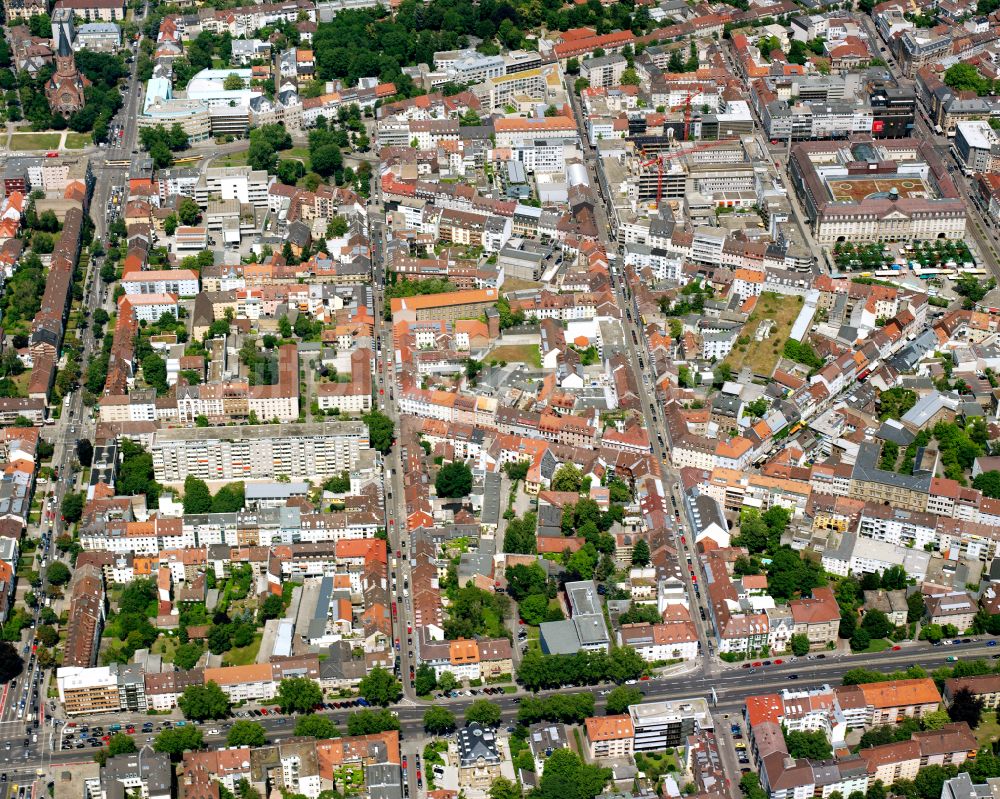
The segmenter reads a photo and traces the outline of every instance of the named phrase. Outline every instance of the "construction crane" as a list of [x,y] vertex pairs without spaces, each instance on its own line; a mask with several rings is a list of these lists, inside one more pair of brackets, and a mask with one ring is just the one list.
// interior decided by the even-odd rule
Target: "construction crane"
[[[736,136],[702,143],[690,148],[678,149],[668,153],[661,153],[640,165],[643,169],[647,169],[656,163],[658,170],[656,203],[658,209],[662,199],[663,175],[664,163],[680,156],[694,153],[738,140]],[[641,155],[645,157],[645,151],[641,151]]]
[[675,106],[670,109],[674,111],[684,110],[684,139],[685,141],[689,140],[690,132],[690,126],[692,115],[692,103],[693,95],[689,90],[684,103],[681,105]]

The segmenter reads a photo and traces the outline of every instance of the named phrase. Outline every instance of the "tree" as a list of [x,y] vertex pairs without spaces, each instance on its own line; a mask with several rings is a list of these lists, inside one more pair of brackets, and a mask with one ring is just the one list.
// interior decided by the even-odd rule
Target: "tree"
[[185,197],[179,202],[177,212],[179,221],[184,225],[188,226],[196,224],[200,217],[200,209],[196,202],[190,198]]
[[220,488],[212,499],[211,508],[211,512],[216,513],[231,513],[243,510],[245,503],[245,484],[241,481],[229,483]]
[[473,722],[477,722],[482,725],[494,727],[499,725],[502,716],[500,706],[490,700],[483,699],[475,701],[466,708],[465,717],[466,724]]
[[799,657],[807,655],[810,649],[810,644],[808,636],[804,634],[793,634],[790,640],[791,649],[794,655]]
[[865,613],[862,623],[862,628],[872,639],[884,638],[892,632],[894,627],[884,612],[877,610],[870,610]]
[[61,505],[61,512],[66,521],[73,523],[77,522],[81,519],[84,506],[84,496],[82,492],[67,493],[63,498]]
[[945,635],[941,625],[932,622],[921,627],[919,638],[922,640],[926,640],[932,643],[935,643],[943,639]]
[[64,585],[69,582],[71,575],[67,566],[59,561],[55,561],[47,567],[46,574],[47,581],[53,585]]
[[384,455],[390,451],[394,436],[394,424],[389,417],[377,410],[374,410],[362,417],[368,428],[370,445]]
[[304,713],[310,711],[322,702],[322,692],[319,686],[314,680],[304,677],[282,678],[275,698],[280,708],[284,713],[295,712]]
[[198,727],[191,725],[163,730],[152,743],[154,751],[169,754],[174,762],[179,761],[185,751],[204,749],[204,743],[202,731]]
[[108,756],[112,757],[122,754],[130,754],[138,751],[137,745],[132,737],[124,733],[117,733],[111,736],[107,746],[107,750]]
[[227,746],[232,747],[246,746],[255,747],[265,746],[266,742],[266,734],[263,726],[255,722],[241,719],[234,722],[227,735]]
[[[89,467],[92,465],[93,453],[93,446],[89,439],[83,438],[77,442],[76,450],[77,458],[82,466]],[[106,314],[103,322],[99,322],[96,310],[92,317],[95,324],[103,324],[107,322]],[[102,311],[104,309],[97,309]]]
[[581,490],[582,482],[582,475],[578,467],[569,461],[560,466],[553,476],[550,487],[553,491],[564,491],[577,493]]
[[182,711],[186,718],[199,721],[210,719],[221,719],[227,716],[231,707],[229,698],[215,682],[210,680],[204,685],[191,685],[187,687],[177,701],[178,706]]
[[294,735],[299,736],[309,736],[321,739],[327,739],[340,737],[340,732],[334,723],[327,717],[313,713],[308,713],[297,718],[294,730]]
[[861,627],[855,630],[853,635],[850,640],[851,650],[857,652],[867,650],[871,642],[871,637],[869,633]]
[[503,551],[508,554],[535,554],[537,545],[536,535],[537,517],[533,512],[528,512],[521,518],[514,518],[508,522],[503,541]]
[[421,696],[429,695],[437,686],[437,681],[436,674],[433,668],[426,663],[421,663],[415,672],[414,687],[417,694]]
[[381,732],[400,729],[400,723],[398,717],[387,709],[366,709],[349,714],[347,721],[347,728],[349,736],[377,734]]
[[907,608],[908,606],[907,619],[908,623],[913,623],[917,622],[923,617],[925,610],[923,595],[919,591],[915,591],[907,597]]
[[233,91],[242,90],[245,86],[244,81],[237,73],[231,73],[224,79],[223,88],[228,91]]
[[211,511],[212,503],[212,497],[206,482],[189,474],[184,481],[184,491],[183,506],[185,514],[203,514]]
[[164,231],[167,236],[172,236],[175,232],[179,224],[179,223],[176,213],[171,213],[164,219]]
[[651,556],[648,544],[644,539],[639,539],[633,548],[631,561],[633,565],[641,567],[649,566]]
[[992,498],[1000,498],[1000,471],[994,470],[990,470],[977,475],[973,480],[972,487],[982,492],[984,496]]
[[452,672],[448,671],[443,671],[438,678],[438,688],[442,691],[449,692],[457,688],[459,683]]
[[977,696],[966,686],[953,693],[952,702],[948,709],[949,716],[953,722],[966,722],[973,729],[977,728],[981,720],[984,702],[982,698]]
[[978,94],[985,94],[990,82],[981,76],[974,65],[963,63],[956,63],[947,69],[944,74],[944,81],[946,85],[958,91],[974,91]]
[[626,686],[619,686],[611,690],[608,695],[606,705],[606,712],[610,715],[614,715],[626,713],[631,705],[638,704],[643,701],[643,694],[641,690],[637,688]]
[[529,565],[519,564],[507,567],[505,571],[505,577],[507,581],[507,593],[513,599],[519,602],[526,597],[535,594],[545,594],[547,585],[547,576],[545,571],[536,561]]
[[626,68],[623,73],[620,80],[621,85],[631,85],[638,86],[640,83],[640,79],[635,69],[633,68]]
[[402,695],[402,689],[400,683],[390,672],[383,668],[375,667],[361,681],[359,685],[359,693],[372,704],[384,707],[396,702]]
[[423,718],[423,724],[426,731],[433,735],[444,735],[453,731],[456,726],[456,721],[455,716],[449,709],[439,706],[432,706],[425,711]]
[[785,733],[785,739],[790,756],[797,758],[806,758],[816,760],[826,760],[832,757],[831,746],[824,732],[818,730],[809,732],[799,731],[789,731]]
[[46,646],[51,647],[55,646],[59,640],[59,635],[55,628],[50,625],[40,625],[36,631],[36,636],[40,642]]
[[195,667],[204,652],[202,644],[197,641],[189,641],[178,646],[174,654],[174,663],[176,667],[185,670],[189,670]]
[[548,757],[538,788],[531,794],[536,799],[591,799],[601,793],[611,778],[611,769],[584,763],[576,753],[569,749],[557,749]]
[[277,618],[281,615],[284,609],[284,603],[281,596],[277,594],[270,594],[261,605],[258,612],[258,618],[260,622]]
[[468,496],[472,488],[472,471],[466,464],[456,461],[443,466],[439,471],[435,480],[435,486],[438,496],[444,498],[458,498]]
[[547,616],[549,600],[546,594],[531,594],[521,600],[518,607],[519,615],[524,622],[530,625],[537,625],[547,620]]
[[521,791],[516,783],[502,776],[494,780],[489,791],[489,799],[521,799],[522,795]]

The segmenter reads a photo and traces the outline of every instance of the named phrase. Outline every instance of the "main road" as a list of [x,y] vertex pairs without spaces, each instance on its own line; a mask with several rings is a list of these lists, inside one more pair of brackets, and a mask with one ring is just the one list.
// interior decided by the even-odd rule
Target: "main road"
[[[980,640],[963,646],[935,648],[925,644],[904,645],[900,650],[868,655],[830,655],[823,659],[789,659],[780,665],[760,668],[753,675],[743,668],[732,668],[709,674],[706,670],[639,683],[648,702],[705,697],[715,715],[738,714],[748,695],[779,692],[785,688],[802,690],[827,685],[835,688],[849,669],[864,668],[885,673],[903,670],[917,662],[929,671],[948,663],[948,657],[961,656],[963,660],[990,657],[999,650]],[[64,764],[83,762],[93,759],[94,749],[88,748],[43,753],[40,747],[32,747],[27,758],[15,757],[6,769],[14,780],[19,772],[33,777],[37,768],[54,768]],[[399,718],[404,740],[423,735],[423,714],[430,705],[405,700],[393,708]],[[271,715],[254,719],[263,726],[271,742],[291,736],[294,722],[286,717]],[[162,722],[163,718],[134,713],[74,718],[78,724],[85,721],[91,724]],[[501,708],[504,725],[514,724],[523,694],[490,698]],[[596,712],[600,713],[605,705],[604,693],[614,685],[539,691],[538,696],[577,691],[596,692]],[[220,722],[205,722],[201,724],[208,746],[224,746],[226,731]],[[434,701],[453,710],[460,724],[465,710],[476,698],[460,697]],[[339,710],[322,713],[344,729],[350,711]],[[136,740],[141,746],[149,736],[136,733]]]

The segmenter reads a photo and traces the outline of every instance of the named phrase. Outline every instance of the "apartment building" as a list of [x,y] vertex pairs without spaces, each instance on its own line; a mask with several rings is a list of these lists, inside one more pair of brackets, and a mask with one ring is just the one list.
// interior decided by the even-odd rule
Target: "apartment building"
[[961,633],[969,629],[978,610],[976,602],[966,592],[950,592],[944,594],[929,596],[925,601],[927,619],[929,623],[941,625],[952,625]]
[[241,203],[250,204],[258,208],[268,208],[268,191],[275,178],[269,175],[266,170],[254,170],[250,167],[213,167],[205,170],[199,177],[194,189],[194,197],[200,206],[207,207],[210,200],[237,200]]
[[173,295],[181,297],[195,297],[199,291],[199,278],[197,273],[191,270],[183,269],[169,269],[167,270],[156,270],[130,271],[123,275],[121,285],[127,295]]
[[105,616],[105,594],[103,576],[98,568],[84,565],[78,568],[75,573],[71,596],[67,638],[63,658],[63,665],[69,667],[90,667],[96,662]]
[[600,717],[590,717],[585,720],[585,733],[591,759],[610,759],[629,758],[633,755],[634,726],[630,715],[625,714]]
[[648,702],[630,706],[629,715],[634,731],[634,751],[661,751],[666,748],[682,746],[689,736],[703,729],[710,729],[714,727],[707,700],[700,697],[659,702]]
[[487,309],[495,305],[499,298],[497,289],[476,289],[439,294],[434,294],[392,299],[390,306],[394,323],[402,321],[416,321],[439,320],[452,322],[464,319],[476,318]]
[[992,710],[1000,706],[1000,675],[990,674],[977,676],[956,678],[950,678],[945,681],[942,697],[945,705],[950,706],[956,693],[961,690],[968,690],[976,697],[982,700],[984,708]]
[[59,700],[68,715],[93,714],[112,712],[117,712],[121,709],[119,685],[118,664],[113,664],[108,666],[91,668],[75,666],[62,667],[57,670],[56,679]]
[[324,476],[350,470],[369,447],[367,428],[363,422],[323,422],[276,426],[266,425],[159,430],[154,434],[152,452],[156,480],[166,483],[182,483],[189,474],[205,480],[226,481],[245,479],[269,480],[279,476],[320,481]]
[[668,660],[690,660],[696,658],[699,652],[699,645],[697,633],[693,623],[689,621],[675,621],[660,624],[639,623],[622,625],[618,636],[620,645],[632,647],[648,662]]
[[584,59],[580,62],[580,76],[588,80],[591,88],[609,88],[620,85],[622,76],[627,66],[627,60],[617,52],[603,57]]
[[835,689],[837,701],[846,718],[849,727],[875,726],[898,723],[902,718],[919,718],[938,709],[942,698],[933,680],[927,678],[899,680],[842,687]]
[[115,22],[125,20],[126,6],[124,0],[58,0],[53,10],[68,9],[73,13],[74,17],[81,18],[88,22]]

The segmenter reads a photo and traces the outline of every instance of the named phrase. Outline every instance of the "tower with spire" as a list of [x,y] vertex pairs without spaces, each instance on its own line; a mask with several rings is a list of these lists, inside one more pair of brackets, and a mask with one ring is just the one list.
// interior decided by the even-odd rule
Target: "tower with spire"
[[46,84],[45,93],[50,109],[55,113],[67,117],[82,109],[86,105],[85,90],[90,84],[89,80],[79,72],[75,64],[75,60],[69,37],[63,29],[58,36],[57,49],[55,57],[56,70]]

